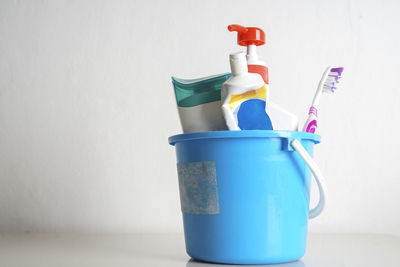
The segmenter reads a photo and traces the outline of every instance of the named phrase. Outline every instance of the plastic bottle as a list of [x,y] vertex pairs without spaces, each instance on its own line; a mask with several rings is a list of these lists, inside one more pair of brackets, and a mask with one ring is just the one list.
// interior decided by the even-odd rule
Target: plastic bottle
[[238,33],[237,42],[239,45],[247,47],[247,53],[246,55],[248,67],[248,72],[253,73],[258,73],[263,79],[266,85],[267,89],[266,101],[267,105],[267,111],[270,117],[275,130],[287,130],[298,131],[298,117],[284,109],[270,100],[269,93],[269,80],[268,69],[265,62],[259,59],[257,54],[256,47],[265,44],[265,34],[262,29],[255,27],[246,27],[236,24],[228,25],[228,31],[235,31]]
[[221,95],[222,109],[225,120],[229,130],[272,130],[273,128],[269,117],[266,111],[266,91],[267,89],[264,81],[260,75],[248,72],[248,68],[246,58],[243,52],[230,54],[230,63],[232,75],[222,86]]
[[265,44],[265,34],[263,30],[259,28],[255,27],[245,27],[237,24],[233,24],[228,26],[228,31],[236,31],[238,34],[237,43],[242,46],[246,46],[247,50],[246,59],[247,57],[248,71],[251,73],[257,73],[261,75],[267,85],[269,84],[268,75],[268,69],[265,62],[259,59],[257,54],[256,47]]

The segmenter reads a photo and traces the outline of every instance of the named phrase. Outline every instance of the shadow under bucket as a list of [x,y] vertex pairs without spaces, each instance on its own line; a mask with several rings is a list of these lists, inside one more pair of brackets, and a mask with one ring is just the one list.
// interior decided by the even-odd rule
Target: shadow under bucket
[[[216,131],[175,135],[169,138],[169,143],[175,146],[176,150],[181,204],[187,253],[194,259],[211,262],[235,264],[268,264],[294,261],[300,259],[305,254],[308,218],[317,216],[323,209],[325,198],[325,184],[322,176],[312,157],[314,144],[320,143],[320,136],[306,132],[253,130],[251,131]],[[313,173],[320,191],[320,203],[309,214],[310,168]]]

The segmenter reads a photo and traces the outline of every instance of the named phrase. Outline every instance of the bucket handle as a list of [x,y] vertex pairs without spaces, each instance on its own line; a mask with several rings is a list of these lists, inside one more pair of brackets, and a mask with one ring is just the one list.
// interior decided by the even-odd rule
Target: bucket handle
[[325,179],[323,176],[321,171],[313,159],[297,139],[292,139],[291,145],[297,152],[305,162],[310,169],[316,182],[318,186],[319,192],[319,201],[315,208],[311,209],[309,213],[309,219],[313,218],[319,215],[323,210],[326,204],[327,194],[327,188]]

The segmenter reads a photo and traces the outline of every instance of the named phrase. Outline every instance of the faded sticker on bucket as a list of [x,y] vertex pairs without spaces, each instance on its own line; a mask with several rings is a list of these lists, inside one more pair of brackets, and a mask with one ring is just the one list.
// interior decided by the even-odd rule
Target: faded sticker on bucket
[[219,214],[218,190],[216,176],[216,164],[212,161],[205,161],[203,162],[177,163],[181,204],[182,212],[193,214]]

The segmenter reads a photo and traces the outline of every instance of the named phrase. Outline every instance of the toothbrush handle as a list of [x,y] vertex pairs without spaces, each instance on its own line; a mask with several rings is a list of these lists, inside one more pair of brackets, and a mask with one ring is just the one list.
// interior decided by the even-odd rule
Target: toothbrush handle
[[316,207],[310,210],[309,215],[309,219],[313,218],[319,215],[323,210],[326,204],[327,194],[327,188],[325,179],[323,176],[321,171],[318,166],[312,158],[301,144],[299,140],[295,139],[291,142],[292,146],[302,158],[310,169],[317,184],[319,191],[319,201]]
[[315,133],[315,132],[317,128],[317,109],[313,106],[311,106],[309,110],[309,115],[307,120],[305,124],[304,125],[303,130],[304,132]]

